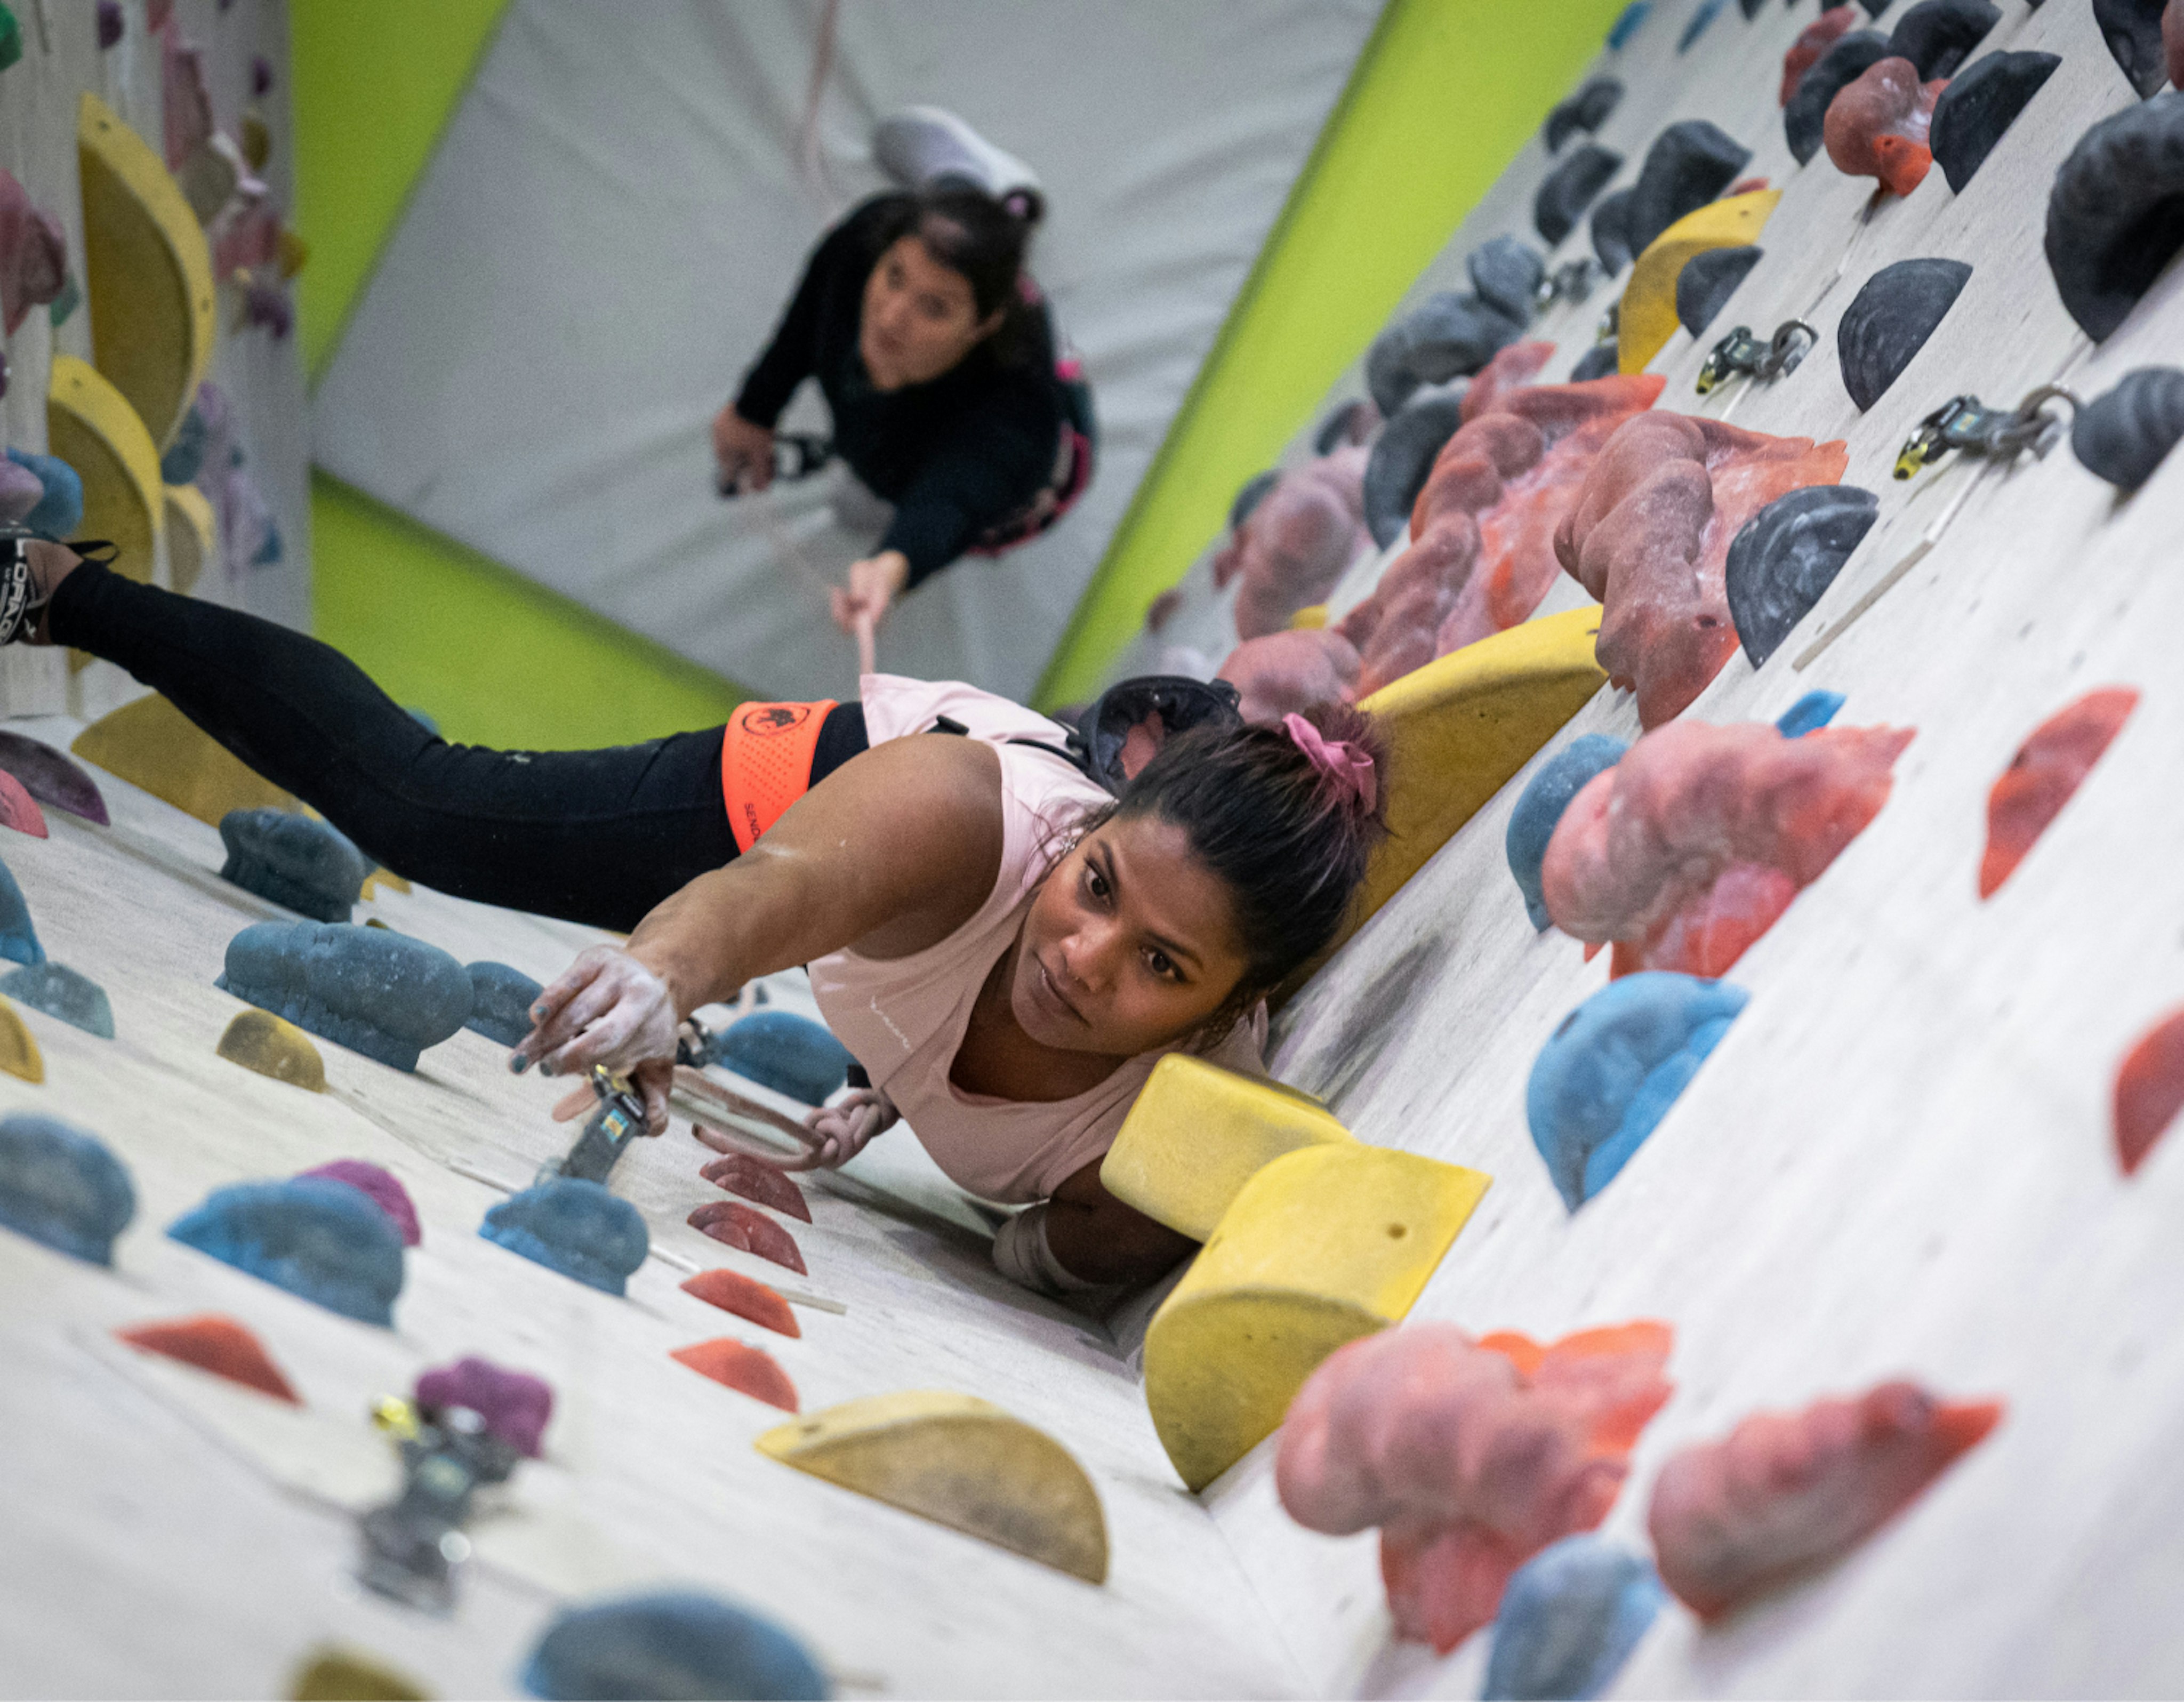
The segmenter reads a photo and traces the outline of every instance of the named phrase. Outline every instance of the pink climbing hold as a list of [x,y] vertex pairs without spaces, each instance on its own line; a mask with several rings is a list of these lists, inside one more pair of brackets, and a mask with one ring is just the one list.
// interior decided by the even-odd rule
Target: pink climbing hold
[[1892,763],[1914,735],[1910,728],[1826,728],[1789,739],[1765,723],[1722,726],[1677,722],[1642,736],[1614,767],[1590,779],[1565,809],[1547,845],[1540,874],[1547,913],[1562,930],[1590,943],[1615,942],[1612,974],[1662,969],[1718,979],[1875,817],[1891,794]]
[[1656,1482],[1647,1520],[1661,1576],[1679,1598],[1705,1619],[1714,1619],[1808,1572],[1838,1560],[1901,1510],[1994,1428],[2004,1409],[1998,1400],[1945,1403],[1908,1381],[1893,1381],[1852,1399],[1825,1399],[1795,1415],[1759,1414],[1741,1421],[1725,1440],[1686,1448],[1667,1461]]
[[688,1215],[688,1225],[720,1242],[806,1275],[806,1266],[789,1232],[749,1206],[727,1202],[715,1202],[700,1204]]
[[1297,611],[1326,600],[1352,562],[1373,547],[1363,518],[1363,477],[1368,453],[1362,447],[1346,447],[1285,472],[1244,519],[1212,565],[1217,587],[1239,579],[1234,614],[1239,638],[1246,640],[1285,630]]
[[365,1195],[390,1218],[405,1247],[421,1245],[421,1237],[420,1221],[412,1200],[400,1180],[382,1167],[361,1160],[338,1159],[300,1173],[298,1177],[315,1177],[342,1183]]
[[41,840],[49,836],[48,828],[37,801],[13,775],[0,769],[0,825]]
[[1934,161],[1928,138],[1935,105],[1947,82],[1945,78],[1921,83],[1916,66],[1907,58],[1892,57],[1876,62],[1837,94],[1825,114],[1824,136],[1830,159],[1845,175],[1875,177],[1886,188],[1900,196],[1909,195],[1924,179]]
[[1301,628],[1266,635],[1240,645],[1223,662],[1216,677],[1235,685],[1240,692],[1239,710],[1245,720],[1254,724],[1276,724],[1288,713],[1301,712],[1318,704],[1355,700],[1362,663],[1355,648],[1337,632],[1323,628]]
[[1276,1461],[1276,1483],[1285,1509],[1306,1528],[1337,1535],[1380,1526],[1382,1574],[1398,1634],[1447,1651],[1495,1616],[1510,1576],[1535,1554],[1561,1537],[1598,1526],[1618,1497],[1636,1438],[1673,1390],[1663,1375],[1674,1334],[1665,1324],[1644,1322],[1580,1332],[1547,1346],[1506,1332],[1475,1341],[1455,1325],[1421,1324],[1373,1335],[1340,1348],[1316,1370],[1290,1405]]
[[248,273],[278,263],[282,231],[280,214],[263,201],[241,210],[223,223],[213,251],[215,277],[230,280],[239,271]]
[[1858,21],[1856,11],[1845,5],[1824,10],[1818,20],[1805,28],[1785,55],[1779,103],[1786,109],[1807,72]]
[[801,1330],[788,1302],[770,1286],[725,1268],[700,1272],[679,1286],[694,1297],[784,1336],[800,1338]]
[[809,1223],[812,1221],[807,1203],[799,1185],[777,1165],[753,1154],[733,1153],[706,1163],[700,1171],[701,1177],[729,1192]]
[[178,30],[165,30],[161,23],[154,23],[152,29],[162,34],[162,91],[165,161],[170,171],[179,171],[197,148],[209,142],[214,131],[214,118],[202,50],[183,38]]
[[415,1403],[430,1410],[458,1406],[477,1413],[491,1432],[529,1459],[541,1458],[543,1437],[554,1408],[552,1387],[537,1376],[504,1369],[482,1358],[472,1356],[420,1374],[414,1388]]
[[66,282],[67,251],[65,233],[57,219],[36,207],[22,184],[9,172],[0,169],[0,325],[12,337],[33,307],[48,304],[58,298]]
[[669,1356],[706,1377],[761,1402],[794,1415],[800,1409],[799,1397],[792,1381],[777,1363],[765,1351],[728,1338],[718,1338],[672,1351]]
[[2121,1062],[2114,1084],[2113,1123],[2120,1167],[2126,1176],[2134,1173],[2184,1108],[2184,1008],[2165,1017],[2139,1038]]
[[2135,709],[2140,694],[2132,688],[2109,687],[2089,692],[2045,722],[2027,739],[1989,794],[1988,838],[1980,873],[1978,895],[1985,900],[2000,887],[2067,803]]
[[299,1397],[253,1332],[231,1317],[209,1314],[116,1331],[117,1338],[139,1349],[176,1359],[291,1404],[301,1404]]
[[1468,382],[1459,405],[1459,420],[1465,424],[1496,408],[1509,394],[1530,384],[1555,354],[1554,343],[1537,340],[1516,343],[1505,346]]

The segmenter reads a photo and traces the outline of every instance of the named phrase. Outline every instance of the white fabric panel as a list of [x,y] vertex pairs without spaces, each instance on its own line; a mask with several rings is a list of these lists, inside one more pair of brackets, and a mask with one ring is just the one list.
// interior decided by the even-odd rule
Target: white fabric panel
[[[962,678],[1017,697],[1028,694],[1200,365],[1375,19],[1374,0],[1080,0],[1066,8],[972,0],[845,0],[816,123],[816,171],[797,164],[822,8],[816,0],[735,4],[657,0],[640,8],[516,0],[387,251],[314,400],[314,456],[330,472],[546,584],[770,696],[849,695],[855,651],[826,617],[823,586],[872,544],[831,520],[828,475],[776,494],[724,503],[713,494],[707,423],[760,349],[825,224],[883,181],[869,160],[872,120],[911,102],[946,105],[1040,171],[1050,204],[1034,263],[1096,387],[1102,456],[1094,488],[1054,533],[996,562],[962,561],[908,599],[879,635],[882,667],[927,678]],[[824,414],[808,385],[783,424],[815,426]]]

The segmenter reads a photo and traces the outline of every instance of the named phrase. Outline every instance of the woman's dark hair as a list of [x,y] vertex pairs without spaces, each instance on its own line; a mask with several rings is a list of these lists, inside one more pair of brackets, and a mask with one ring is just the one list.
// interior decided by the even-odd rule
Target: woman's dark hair
[[1153,816],[1184,829],[1196,857],[1221,879],[1231,895],[1233,918],[1248,965],[1235,992],[1208,1028],[1217,1034],[1325,947],[1342,924],[1375,847],[1385,835],[1386,756],[1370,717],[1351,705],[1329,703],[1307,710],[1303,717],[1330,745],[1346,740],[1373,760],[1374,801],[1368,806],[1351,786],[1323,772],[1283,725],[1203,725],[1171,738],[1127,786],[1107,818]]
[[971,287],[975,309],[981,321],[1003,310],[1006,319],[989,340],[1004,360],[1030,357],[1024,344],[1027,318],[1036,311],[1036,292],[1027,289],[1024,264],[1033,230],[1043,214],[1043,204],[1034,190],[1016,190],[1000,199],[959,179],[944,178],[900,196],[878,231],[881,252],[906,235],[917,234],[936,262],[962,276]]

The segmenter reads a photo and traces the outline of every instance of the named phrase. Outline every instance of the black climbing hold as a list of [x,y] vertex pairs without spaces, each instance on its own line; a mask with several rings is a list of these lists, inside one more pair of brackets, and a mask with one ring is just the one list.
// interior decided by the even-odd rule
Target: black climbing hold
[[1921,82],[1951,78],[2001,18],[2000,9],[1988,0],[1920,0],[1900,17],[1891,35],[1893,55],[1908,59],[1916,66]]
[[1740,8],[1744,18],[1747,20],[1756,20],[1766,0],[1740,0]]
[[1232,531],[1240,527],[1280,478],[1279,469],[1268,469],[1252,477],[1240,488],[1230,510],[1227,524]]
[[2096,123],[2082,137],[2057,172],[2048,212],[2044,248],[2063,303],[2077,323],[2098,342],[2114,332],[2184,243],[2184,93],[2171,91]]
[[2142,98],[2150,97],[2161,89],[2168,78],[2161,25],[2164,0],[2093,0],[2092,14],[2110,52],[2128,81]]
[[1635,259],[1629,241],[1628,217],[1631,191],[1624,187],[1602,197],[1593,206],[1591,222],[1591,234],[1595,252],[1602,266],[1612,276]]
[[1730,617],[1737,635],[1754,668],[1763,665],[1826,590],[1877,517],[1879,501],[1875,494],[1855,486],[1833,485],[1796,488],[1764,507],[1739,531],[1730,545],[1724,570]]
[[1930,149],[1953,190],[1960,194],[2022,109],[2061,63],[2059,55],[2037,52],[1999,52],[1983,57],[1952,80],[1938,98],[1932,116],[1930,135]]
[[1880,60],[1893,55],[1889,38],[1877,31],[1857,31],[1842,37],[1805,74],[1784,112],[1785,134],[1792,154],[1800,165],[1808,163],[1823,148],[1825,112],[1837,93]]
[[771,1621],[716,1598],[695,1593],[661,1593],[622,1598],[564,1610],[541,1638],[521,1674],[521,1684],[532,1695],[553,1702],[604,1698],[713,1698],[819,1699],[829,1694],[827,1682],[809,1654],[791,1635]]
[[1446,292],[1433,296],[1387,326],[1375,340],[1367,356],[1367,384],[1383,415],[1391,418],[1417,388],[1476,373],[1502,349],[1521,336],[1524,326],[1473,296]]
[[0,1226],[89,1263],[111,1265],[113,1242],[134,1216],[136,1201],[129,1173],[118,1158],[98,1139],[52,1116],[18,1112],[0,1120]]
[[1535,226],[1551,246],[1559,243],[1574,226],[1577,220],[1620,168],[1622,156],[1588,142],[1573,151],[1552,173],[1536,193],[1534,206]]
[[1651,146],[1633,189],[1626,216],[1625,236],[1633,255],[1642,255],[1648,246],[1674,222],[1718,198],[1731,185],[1750,158],[1750,153],[1717,126],[1704,120],[1688,120],[1668,126]]
[[1839,360],[1845,387],[1861,412],[1868,410],[1892,384],[1949,311],[1972,274],[1970,265],[1952,259],[1925,258],[1899,261],[1873,274],[1845,311],[1837,328]]
[[2070,438],[2075,454],[2088,470],[2126,492],[2135,490],[2147,481],[2184,432],[2184,371],[2173,367],[2147,367],[2129,373],[2112,389],[2077,412]]
[[1537,251],[1514,236],[1505,235],[1481,246],[1467,256],[1466,267],[1474,293],[1485,304],[1521,325],[1529,324],[1537,307],[1537,292],[1545,276],[1545,262]]
[[1558,153],[1565,142],[1578,132],[1595,133],[1618,105],[1624,93],[1624,85],[1613,77],[1593,77],[1551,110],[1543,129],[1544,143],[1551,153]]
[[1691,17],[1677,43],[1677,51],[1680,55],[1688,52],[1711,25],[1722,9],[1725,0],[1703,0],[1702,3]]
[[115,1034],[109,1002],[103,989],[86,977],[63,964],[47,961],[18,968],[0,977],[0,994],[98,1037],[112,1040]]
[[1615,375],[1619,370],[1618,349],[1613,342],[1596,344],[1587,351],[1573,367],[1571,382],[1584,382]]
[[1747,245],[1706,250],[1691,258],[1677,277],[1675,293],[1676,310],[1680,322],[1695,338],[1702,333],[1764,252],[1758,247]]
[[230,940],[219,987],[312,1032],[398,1069],[414,1071],[420,1051],[454,1035],[469,1018],[472,997],[471,980],[461,963],[443,951],[395,931],[307,922],[275,923],[247,927]]
[[1362,506],[1365,522],[1377,544],[1384,548],[1402,536],[1408,526],[1412,508],[1440,449],[1461,424],[1461,394],[1437,390],[1416,398],[1390,419],[1371,451],[1363,480]]
[[463,1026],[507,1046],[515,1046],[528,1035],[533,1027],[528,1009],[543,991],[542,985],[510,965],[486,959],[465,966],[472,993],[471,1010]]
[[375,866],[347,837],[323,821],[274,807],[228,812],[219,825],[228,855],[220,873],[223,879],[322,923],[348,922],[362,886]]

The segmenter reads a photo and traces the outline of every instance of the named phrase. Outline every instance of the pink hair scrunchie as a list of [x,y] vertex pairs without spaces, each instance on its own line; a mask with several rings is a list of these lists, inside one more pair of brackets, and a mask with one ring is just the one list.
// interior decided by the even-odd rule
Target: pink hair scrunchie
[[1373,761],[1367,751],[1351,741],[1328,741],[1312,724],[1297,713],[1286,714],[1282,723],[1286,733],[1320,774],[1333,781],[1340,791],[1356,794],[1365,811],[1370,812],[1377,802],[1377,778]]

